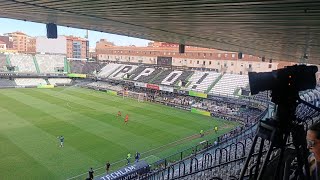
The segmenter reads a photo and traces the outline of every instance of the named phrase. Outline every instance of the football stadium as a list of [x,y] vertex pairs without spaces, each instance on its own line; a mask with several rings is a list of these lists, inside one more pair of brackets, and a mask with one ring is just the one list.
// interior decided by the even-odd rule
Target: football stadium
[[[194,4],[184,1],[161,2],[149,1],[121,1],[117,2],[87,1],[40,1],[0,1],[0,17],[43,23],[47,30],[47,36],[32,36],[20,31],[8,32],[0,36],[0,179],[101,180],[167,180],[172,179],[199,180],[314,179],[320,178],[317,168],[320,157],[320,86],[319,59],[319,25],[315,21],[319,16],[320,3],[311,1],[282,1],[265,3],[261,1],[240,2],[200,2]],[[105,32],[153,40],[145,46],[123,46],[102,38],[93,45],[89,43],[90,36],[88,30]],[[87,29],[85,38],[57,33],[57,25]],[[211,24],[210,20],[223,24],[226,28]],[[287,13],[277,16],[273,14],[280,9]],[[230,30],[230,23],[237,26],[237,32]],[[196,15],[188,19],[184,11]],[[208,27],[217,31],[213,37]],[[300,28],[291,24],[302,23]],[[20,9],[27,10],[21,15]],[[212,13],[204,16],[201,12]],[[248,20],[245,24],[240,17]],[[110,11],[103,13],[104,7]],[[277,19],[269,21],[266,17]],[[233,14],[239,14],[238,20]],[[212,12],[208,7],[217,10]]]

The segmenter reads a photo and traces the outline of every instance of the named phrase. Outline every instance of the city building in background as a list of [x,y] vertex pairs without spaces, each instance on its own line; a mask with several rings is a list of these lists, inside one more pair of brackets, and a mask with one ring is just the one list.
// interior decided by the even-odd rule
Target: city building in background
[[102,49],[106,47],[112,47],[116,45],[114,43],[109,41],[106,39],[101,39],[97,42],[96,43],[96,49]]
[[89,60],[92,60],[96,61],[97,60],[97,56],[96,53],[95,48],[89,48]]
[[29,37],[27,40],[27,49],[26,53],[35,54],[36,52],[36,38],[34,37]]
[[18,32],[14,32],[5,34],[4,35],[9,37],[9,39],[12,39],[13,45],[12,49],[17,50],[19,52],[27,52],[27,42],[29,42],[29,38],[31,37],[22,32],[16,31]]
[[0,50],[6,50],[7,49],[6,45],[7,47],[6,43],[0,40]]
[[6,49],[13,49],[13,42],[12,37],[10,40],[9,36],[4,36],[0,35],[0,41],[1,41],[6,44]]
[[179,45],[170,43],[158,42],[149,42],[148,47],[118,46],[102,46],[100,40],[97,44],[96,49],[97,59],[100,61],[107,61],[129,63],[135,63],[152,64],[164,66],[175,66],[189,68],[211,69],[217,72],[236,74],[247,74],[252,71],[259,72],[271,71],[277,69],[279,63],[274,61],[271,59],[268,60],[263,57],[259,57],[245,54],[240,54],[237,52],[230,52],[213,49],[188,46],[185,47],[185,53],[179,53]]
[[[84,60],[88,59],[90,55],[89,50],[89,42],[87,39],[73,36],[60,36],[56,39],[49,39],[43,36],[36,37],[32,37],[22,32],[18,31],[16,32],[7,33],[0,37],[0,41],[4,43],[7,50],[12,50],[9,52],[16,52],[30,54],[42,53],[43,54],[59,54],[66,55],[70,59],[80,60]],[[93,57],[95,57],[95,53],[91,53]],[[2,53],[4,50],[4,46],[2,46]],[[5,51],[8,52],[10,51]]]
[[89,42],[87,38],[84,38],[72,36],[60,36],[56,39],[49,39],[46,37],[31,37],[22,32],[13,32],[0,36],[0,48],[1,52],[15,52],[31,54],[39,53],[40,54],[55,54],[64,55],[70,60],[95,60],[103,62],[106,61],[121,63],[140,64],[149,64],[170,67],[187,68],[206,69],[222,73],[241,74],[247,74],[252,71],[259,72],[266,72],[292,65],[292,63],[281,61],[276,61],[262,57],[239,53],[240,52],[228,52],[215,49],[189,46],[185,46],[185,53],[179,53],[179,45],[174,43],[160,42],[149,42],[147,47],[137,47],[133,45],[127,46],[118,46],[106,39],[101,39],[96,42],[96,48],[89,48]]
[[56,39],[48,39],[48,38],[44,36],[41,36],[36,38],[36,51],[37,53],[48,54],[57,54],[66,55],[67,53],[67,38],[64,36],[58,36],[58,38]]
[[89,56],[89,41],[86,39],[78,37],[70,36],[66,36],[67,44],[67,58],[78,59],[87,59]]

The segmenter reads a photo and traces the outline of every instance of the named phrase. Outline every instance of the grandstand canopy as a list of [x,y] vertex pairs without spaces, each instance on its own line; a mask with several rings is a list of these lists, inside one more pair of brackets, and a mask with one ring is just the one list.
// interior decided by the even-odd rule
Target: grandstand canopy
[[320,1],[316,0],[266,0],[260,1],[248,0],[135,0],[14,0],[0,0],[0,17],[10,18],[44,23],[52,22],[60,25],[106,32],[153,40],[180,43],[190,45],[215,48],[219,49],[252,54],[258,56],[280,60],[299,61],[305,52],[308,54],[308,62],[320,64]]

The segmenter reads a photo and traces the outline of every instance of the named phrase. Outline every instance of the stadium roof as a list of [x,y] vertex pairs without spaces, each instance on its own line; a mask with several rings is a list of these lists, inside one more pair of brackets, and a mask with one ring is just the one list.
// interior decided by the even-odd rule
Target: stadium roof
[[244,0],[190,0],[186,1],[180,0],[60,0],[0,0],[0,17],[10,18],[45,23],[50,22],[65,26],[106,32],[152,40],[179,43],[190,45],[240,52],[281,60],[299,61],[304,54],[308,54],[308,62],[320,64],[320,1],[316,0],[268,0],[264,1]]

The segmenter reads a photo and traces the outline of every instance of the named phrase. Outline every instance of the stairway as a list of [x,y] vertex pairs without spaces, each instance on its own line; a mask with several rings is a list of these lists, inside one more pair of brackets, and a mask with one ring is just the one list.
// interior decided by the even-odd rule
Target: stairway
[[33,60],[37,73],[40,73],[40,69],[35,56],[33,56]]
[[45,80],[47,84],[47,85],[51,85],[47,77]]
[[66,56],[64,59],[64,73],[70,73],[71,71],[70,67],[70,63],[68,62]]
[[9,55],[6,55],[6,60],[7,66],[11,66],[11,63]]
[[205,92],[205,93],[209,93],[212,88],[217,84],[222,77],[224,75],[220,74],[222,75],[219,75],[216,79],[208,88]]

